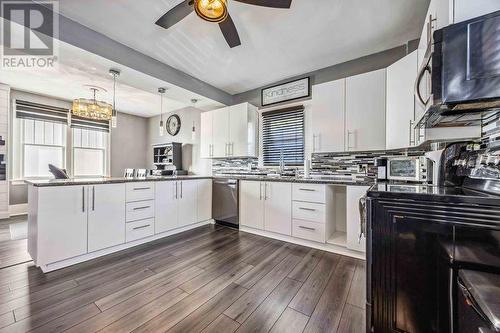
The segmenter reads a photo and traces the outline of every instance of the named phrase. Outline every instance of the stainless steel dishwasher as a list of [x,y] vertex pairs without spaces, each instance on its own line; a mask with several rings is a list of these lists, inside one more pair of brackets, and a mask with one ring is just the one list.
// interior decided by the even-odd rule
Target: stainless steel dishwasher
[[213,217],[216,222],[225,225],[232,227],[239,228],[239,192],[238,190],[239,184],[237,179],[221,178],[213,178],[213,188],[212,211]]

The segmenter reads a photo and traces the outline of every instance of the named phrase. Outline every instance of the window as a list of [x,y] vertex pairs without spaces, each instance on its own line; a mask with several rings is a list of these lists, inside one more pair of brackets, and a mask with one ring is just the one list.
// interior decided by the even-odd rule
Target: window
[[73,128],[73,175],[77,177],[80,176],[106,176],[106,161],[108,141],[108,133],[98,130],[93,129]]
[[269,111],[262,114],[262,122],[263,128],[262,133],[263,155],[263,162],[264,166],[278,166],[282,157],[285,165],[292,166],[302,165],[304,160],[304,108],[301,106],[278,110]]
[[51,175],[48,169],[48,164],[52,164],[60,168],[65,168],[66,125],[42,120],[24,119],[20,119],[22,132],[21,147],[21,154],[22,178],[39,178],[50,177]]

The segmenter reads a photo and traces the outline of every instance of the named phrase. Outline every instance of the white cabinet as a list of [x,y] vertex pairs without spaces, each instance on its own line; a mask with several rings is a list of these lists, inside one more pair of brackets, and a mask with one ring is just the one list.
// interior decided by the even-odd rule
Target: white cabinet
[[414,86],[418,70],[418,51],[414,51],[387,68],[387,86],[386,129],[386,149],[399,149],[409,147],[415,145],[414,131],[415,109],[414,90]]
[[313,153],[330,152],[335,152],[344,151],[345,145],[344,141],[345,135],[344,131],[345,117],[345,79],[328,82],[313,86],[312,113],[312,120],[311,124],[312,132],[312,139]]
[[197,191],[197,221],[206,221],[212,219],[212,179],[201,179],[197,181]]
[[500,10],[500,0],[454,0],[454,19],[455,23],[464,21],[483,15]]
[[346,78],[346,151],[384,150],[386,145],[385,141],[386,115],[386,70],[383,69]]
[[156,186],[155,205],[155,233],[157,234],[199,222],[198,217],[198,197],[197,190],[198,184],[197,180],[183,180],[181,181],[173,181],[157,182]]
[[263,230],[264,228],[264,205],[263,188],[266,182],[250,181],[241,181],[240,184],[240,224],[252,228]]
[[208,158],[212,157],[213,151],[213,112],[201,112],[200,145],[200,150],[201,158]]
[[244,103],[209,112],[202,113],[201,123],[201,157],[208,158],[241,157],[257,157],[258,119],[256,107],[248,103]]
[[292,209],[291,204],[291,183],[277,182],[266,182],[264,185],[264,230],[286,235],[291,235],[291,213]]
[[292,208],[291,197],[291,183],[272,182],[242,181],[240,188],[240,223],[244,226],[253,228],[287,235],[291,235],[291,212]]
[[[34,258],[36,263],[50,263],[82,255],[87,253],[87,219],[88,197],[88,186],[57,186],[40,188],[36,195],[32,190],[29,198],[30,204],[38,199],[37,216],[36,230],[30,230],[34,225],[30,224],[29,228],[30,242],[35,243],[38,250]],[[36,240],[30,239],[33,234],[37,236]],[[30,252],[33,258],[35,253]],[[29,246],[33,249],[36,246]]]
[[360,241],[359,237],[361,230],[360,221],[359,202],[360,198],[365,195],[369,188],[365,186],[347,186],[346,193],[346,245],[348,249],[365,252],[366,246],[366,239],[363,237]]
[[197,192],[197,180],[189,180],[187,181],[179,181],[177,187],[178,185],[178,223],[179,227],[186,226],[197,222],[197,203],[198,199]]
[[125,184],[105,184],[103,185],[91,185],[87,187],[88,193],[88,252],[92,252],[125,243]]

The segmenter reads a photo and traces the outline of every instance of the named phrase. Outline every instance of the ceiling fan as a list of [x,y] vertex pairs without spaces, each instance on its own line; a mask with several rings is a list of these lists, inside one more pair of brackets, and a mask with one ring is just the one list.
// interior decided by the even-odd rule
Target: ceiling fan
[[[170,10],[157,20],[155,24],[166,29],[171,27],[183,19],[193,11],[201,18],[210,22],[218,23],[222,33],[226,41],[231,48],[241,45],[241,42],[237,30],[231,17],[228,12],[227,4],[227,0],[185,0]],[[243,3],[265,7],[278,8],[283,8],[287,9],[291,7],[292,0],[235,0]]]

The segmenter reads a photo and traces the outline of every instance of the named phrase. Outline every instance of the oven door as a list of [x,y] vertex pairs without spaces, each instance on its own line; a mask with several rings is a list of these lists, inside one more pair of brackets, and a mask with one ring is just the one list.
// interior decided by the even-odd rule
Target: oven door
[[449,26],[435,33],[442,33],[442,54],[440,75],[439,79],[442,84],[442,103],[452,105],[470,102],[476,102],[500,98],[500,42],[498,38],[500,34],[500,11],[474,19]]
[[387,168],[388,178],[389,180],[406,181],[420,181],[421,177],[420,163],[418,158],[402,158],[400,159],[392,159],[388,161]]

